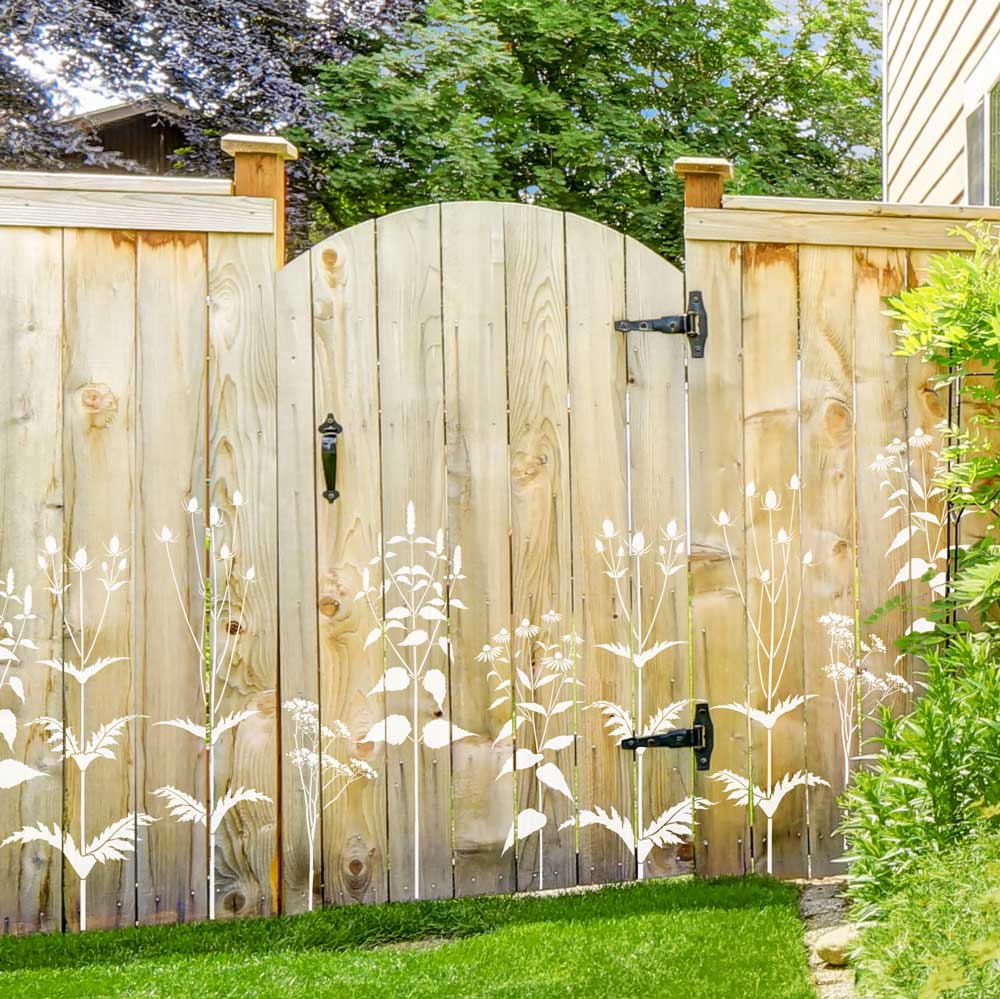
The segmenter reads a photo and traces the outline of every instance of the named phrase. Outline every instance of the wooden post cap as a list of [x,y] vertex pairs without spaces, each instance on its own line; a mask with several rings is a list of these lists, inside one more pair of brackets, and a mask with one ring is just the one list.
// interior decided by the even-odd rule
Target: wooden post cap
[[683,177],[693,174],[717,175],[724,180],[732,179],[734,175],[733,165],[730,161],[723,158],[703,157],[682,157],[675,160],[673,165],[675,173]]
[[298,150],[294,145],[281,137],[230,133],[222,137],[221,146],[224,152],[233,157],[241,153],[278,156],[283,160],[298,160]]
[[674,160],[674,172],[685,179],[685,208],[722,209],[723,185],[726,180],[732,179],[734,173],[732,163],[724,158],[683,157]]

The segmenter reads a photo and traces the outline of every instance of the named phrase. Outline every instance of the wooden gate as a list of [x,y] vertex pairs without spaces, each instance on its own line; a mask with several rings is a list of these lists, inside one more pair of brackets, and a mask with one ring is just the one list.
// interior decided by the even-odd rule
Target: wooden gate
[[[456,203],[409,210],[340,232],[285,268],[278,277],[280,512],[282,698],[314,701],[330,734],[343,722],[379,778],[354,782],[338,799],[338,780],[325,779],[317,857],[289,827],[308,824],[298,768],[284,762],[285,894],[289,908],[309,906],[310,884],[330,903],[460,895],[613,881],[688,869],[691,848],[679,844],[691,793],[690,755],[649,754],[638,763],[616,744],[635,716],[664,728],[688,717],[684,337],[615,333],[616,319],[683,312],[683,279],[677,269],[630,238],[580,217],[518,204]],[[335,502],[326,501],[317,427],[332,413],[341,426]],[[436,609],[411,595],[429,571],[445,584]],[[460,550],[460,579],[449,582],[435,547]],[[284,712],[284,743],[295,744],[295,719]],[[448,635],[452,655],[432,643]],[[637,871],[635,829],[643,858]]]

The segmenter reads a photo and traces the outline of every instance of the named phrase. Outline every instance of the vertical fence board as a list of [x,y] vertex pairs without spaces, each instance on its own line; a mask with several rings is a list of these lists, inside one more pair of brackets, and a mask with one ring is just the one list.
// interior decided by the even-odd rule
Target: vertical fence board
[[[694,697],[716,705],[745,702],[747,695],[747,659],[746,622],[741,596],[745,581],[743,476],[741,270],[740,244],[690,241],[686,248],[686,288],[701,291],[710,320],[710,345],[702,359],[691,359],[688,368],[690,487],[692,666]],[[750,864],[746,806],[729,802],[724,785],[704,774],[697,774],[696,793],[714,804],[698,814],[695,842],[695,865],[701,874],[744,873]],[[716,711],[713,771],[727,770],[744,777],[749,771],[749,744],[746,718],[737,713]],[[719,512],[726,511],[730,522],[724,532]]]
[[[679,641],[684,644],[665,649],[644,666],[637,680],[643,703],[636,722],[643,725],[661,708],[687,700],[691,693],[689,672],[686,478],[687,456],[684,339],[645,332],[627,334],[631,524],[644,532],[655,553],[662,544],[683,568],[664,580],[666,590],[660,603],[660,572],[649,564],[640,600],[633,594],[632,612],[648,634],[645,645]],[[626,313],[632,319],[684,312],[684,275],[639,242],[626,237]],[[692,762],[686,754],[660,752],[644,753],[636,774],[643,822],[646,828],[692,795]],[[640,869],[640,876],[652,877],[691,872],[692,853],[689,844],[670,844],[653,849]],[[672,725],[689,725],[691,711],[687,706]],[[678,542],[668,529],[674,523]]]
[[[136,661],[134,667],[137,721],[135,727],[137,798],[145,810],[161,819],[143,832],[137,852],[138,920],[143,923],[172,923],[203,919],[207,911],[207,833],[203,824],[177,821],[151,794],[163,786],[173,786],[207,803],[204,744],[191,734],[161,723],[171,719],[204,719],[204,705],[200,677],[204,562],[202,512],[197,518],[197,536],[191,537],[184,502],[195,496],[204,512],[206,493],[205,439],[207,430],[207,244],[204,235],[141,233],[137,245],[137,299],[136,462],[138,491],[134,548]],[[168,554],[158,536],[165,525],[178,537]]]
[[[338,489],[341,495],[334,503],[316,499],[321,719],[332,732],[341,721],[348,731],[351,742],[335,741],[336,759],[361,758],[377,772],[377,779],[356,781],[346,786],[325,769],[322,824],[324,903],[382,902],[387,899],[386,760],[384,743],[362,741],[385,712],[384,695],[369,694],[384,673],[381,643],[365,644],[365,638],[375,623],[361,591],[363,571],[368,568],[375,588],[381,587],[380,565],[371,563],[381,531],[381,488],[375,238],[375,222],[367,222],[325,240],[311,251],[315,395],[312,446],[317,446],[316,428],[331,412],[345,430],[338,442]],[[316,498],[325,488],[322,466],[317,457],[311,482]]]
[[[113,567],[119,559],[106,554],[105,546],[117,535],[123,551],[132,544],[135,486],[134,424],[135,414],[135,235],[115,231],[67,230],[65,234],[64,452],[66,552],[73,555],[84,547],[90,571],[71,573],[66,619],[78,637],[82,623],[86,662],[89,666],[104,657],[124,657],[125,661],[109,664],[84,684],[64,674],[65,720],[82,746],[104,724],[134,715],[132,620],[134,592],[146,582],[136,578],[132,554],[127,555],[131,582],[109,595],[99,581],[102,561]],[[122,728],[111,751],[114,759],[98,759],[82,773],[71,760],[65,764],[64,828],[80,850],[135,810],[133,742],[127,728]],[[135,917],[135,855],[129,852],[124,860],[96,863],[83,883],[64,854],[64,913],[66,924],[73,928],[112,928],[130,925]],[[63,641],[63,659],[81,666],[72,638]],[[96,628],[106,599],[109,608],[99,633]],[[123,835],[135,834],[135,822],[130,822]]]
[[[440,213],[438,206],[427,206],[380,218],[377,225],[378,297],[382,447],[383,524],[387,539],[407,535],[407,507],[411,501],[415,507],[416,533],[432,538],[446,527],[446,461],[444,435],[444,397],[441,318]],[[386,694],[387,712],[408,718],[411,730],[406,743],[387,746],[389,805],[390,897],[394,900],[443,897],[452,895],[452,866],[450,778],[450,747],[432,748],[422,744],[422,730],[441,710],[422,682],[412,681],[407,689]],[[426,545],[403,542],[398,547],[401,560],[425,560]],[[410,665],[419,669],[428,645],[411,651]],[[394,590],[386,595],[386,613],[402,604]]]
[[[625,339],[612,325],[625,314],[625,268],[623,236],[606,227],[572,215],[566,215],[567,320],[571,416],[570,453],[573,533],[574,627],[583,638],[585,654],[578,669],[583,709],[579,716],[578,781],[581,809],[613,809],[636,825],[634,756],[619,750],[605,723],[605,705],[615,705],[634,717],[636,676],[632,661],[599,646],[613,644],[631,654],[629,575],[610,579],[604,553],[596,551],[595,538],[606,533],[601,525],[609,520],[620,534],[606,547],[630,547],[625,414]],[[582,884],[627,880],[635,876],[635,846],[596,823],[579,829],[579,877]],[[625,566],[636,561],[624,555]]]
[[[0,395],[0,589],[6,591],[8,569],[14,572],[14,591],[23,598],[25,586],[32,586],[34,620],[24,623],[23,636],[36,644],[37,649],[21,647],[14,652],[20,662],[0,662],[0,710],[12,712],[16,728],[12,746],[0,740],[0,769],[10,759],[40,774],[15,785],[12,776],[0,782],[0,841],[24,826],[41,823],[50,828],[61,823],[62,763],[47,741],[42,728],[31,723],[38,717],[61,717],[62,688],[58,675],[36,664],[38,660],[61,656],[62,618],[54,599],[44,588],[35,563],[47,535],[61,540],[63,530],[61,354],[62,334],[62,233],[59,229],[0,229]],[[61,925],[62,872],[59,853],[45,843],[9,844],[0,850],[0,934],[58,930]],[[14,616],[25,608],[0,597],[0,616],[11,624],[16,639],[23,633]],[[11,679],[20,680],[23,699],[16,695]]]
[[[778,801],[785,776],[793,780],[804,768],[804,713],[801,705],[782,716],[780,706],[786,699],[803,696],[804,682],[801,617],[802,555],[800,528],[801,490],[789,486],[799,472],[798,437],[798,256],[796,246],[747,243],[743,250],[744,380],[744,415],[746,479],[756,484],[758,493],[748,498],[747,551],[747,581],[750,706],[771,715],[773,725],[751,724],[753,784],[769,797],[755,801],[754,870],[799,877],[806,873],[806,788],[794,786]],[[773,490],[779,507],[774,511],[765,508],[768,490]],[[784,527],[788,540],[782,544],[779,533]]]
[[[805,693],[810,697],[805,706],[806,769],[829,781],[829,786],[818,785],[808,789],[811,875],[820,877],[843,870],[833,862],[844,853],[843,839],[834,834],[840,819],[836,799],[849,778],[850,765],[843,762],[842,717],[833,681],[827,674],[829,637],[819,618],[831,612],[855,619],[854,374],[854,251],[848,247],[803,247],[799,249],[801,350],[802,492],[802,550],[812,553],[812,566],[805,569],[801,612],[805,668]],[[857,752],[856,741],[849,753]]]
[[[936,387],[935,376],[940,373],[936,367],[925,362],[919,355],[907,358],[907,423],[910,434],[914,435],[917,430],[930,435],[928,447],[912,449],[909,454],[926,500],[911,495],[911,503],[919,503],[918,509],[938,518],[939,524],[922,521],[910,544],[910,556],[933,562],[943,571],[946,560],[935,558],[947,545],[947,505],[939,495],[929,496],[938,465],[938,456],[945,440],[938,426],[949,419],[948,404],[948,389]],[[913,622],[926,616],[933,597],[929,584],[920,579],[911,580],[908,622],[912,627]],[[931,251],[910,251],[907,256],[907,285],[913,288],[925,282],[934,255]],[[911,662],[909,680],[919,679],[920,663]],[[912,703],[912,695],[906,700]]]
[[500,204],[459,203],[442,205],[442,270],[448,473],[448,532],[451,545],[461,545],[464,580],[459,588],[468,609],[451,608],[450,627],[454,656],[450,680],[451,714],[456,725],[475,733],[452,746],[455,844],[455,894],[461,896],[513,890],[514,884],[514,852],[501,853],[513,819],[513,776],[497,777],[512,751],[512,738],[498,739],[511,711],[506,703],[491,710],[496,688],[487,676],[491,665],[475,661],[484,644],[510,623],[510,524],[507,446],[506,321],[505,309],[503,208]]
[[275,279],[278,406],[277,410],[278,550],[288,554],[278,559],[278,602],[280,683],[279,698],[281,825],[282,877],[281,910],[287,913],[307,911],[322,903],[321,757],[319,668],[318,659],[316,499],[314,461],[318,440],[314,406],[312,306],[310,254],[303,254],[278,272]]
[[[904,511],[896,517],[882,518],[892,502],[888,489],[882,488],[883,474],[870,468],[877,456],[895,448],[902,463],[907,461],[907,363],[903,358],[893,356],[896,345],[893,321],[884,315],[886,297],[898,293],[906,277],[906,259],[904,251],[880,249],[855,250],[855,327],[858,338],[855,366],[857,499],[858,517],[858,561],[860,634],[876,634],[885,642],[888,652],[869,661],[866,668],[877,675],[894,670],[895,642],[908,627],[908,610],[903,601],[880,615],[875,622],[866,621],[892,597],[906,597],[907,585],[892,583],[909,558],[908,544],[889,551],[898,532],[905,527],[908,517],[908,499],[901,500]],[[878,748],[864,744],[878,735],[878,724],[868,720],[862,724],[862,754]]]
[[[267,800],[243,800],[226,813],[217,830],[215,856],[215,915],[268,915],[276,909],[278,889],[277,657],[276,446],[275,408],[276,389],[272,238],[210,234],[208,246],[209,268],[210,408],[209,469],[211,501],[230,525],[234,522],[236,492],[240,492],[245,503],[239,512],[239,536],[236,540],[232,616],[215,635],[216,648],[223,648],[227,637],[235,643],[235,654],[224,686],[216,722],[235,712],[251,709],[254,713],[220,735],[216,744],[215,782],[211,792],[216,801],[243,788],[265,795]],[[254,570],[254,581],[244,581],[250,567]]]
[[[561,213],[524,206],[505,205],[505,228],[510,428],[512,619],[515,626],[525,619],[537,622],[550,608],[561,614],[571,630],[571,575],[569,452],[564,221]],[[543,794],[544,786],[535,776],[534,767],[518,771],[518,814],[530,808],[545,814],[545,826],[526,837],[519,831],[517,862],[518,888],[528,890],[563,887],[577,883],[574,827],[558,828],[575,815],[573,805],[560,794]],[[549,736],[569,735],[575,731],[573,710],[556,715],[549,727]],[[518,747],[537,749],[525,733],[519,737]]]

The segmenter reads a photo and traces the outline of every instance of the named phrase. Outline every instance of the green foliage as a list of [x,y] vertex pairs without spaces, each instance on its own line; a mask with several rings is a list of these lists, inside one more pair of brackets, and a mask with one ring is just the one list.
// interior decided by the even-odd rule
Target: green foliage
[[688,999],[747,996],[789,999],[811,999],[814,995],[802,945],[796,888],[764,878],[705,881],[672,878],[565,897],[497,897],[371,906],[340,906],[307,915],[24,939],[0,937],[0,992],[23,999],[128,996],[162,999],[184,996],[252,996],[256,999],[308,999],[331,996],[359,999],[486,999],[633,996],[683,995]]
[[966,838],[982,820],[983,809],[1000,801],[1000,672],[997,668],[997,642],[987,634],[954,636],[949,644],[929,654],[920,697],[909,715],[895,719],[887,709],[882,714],[881,752],[868,770],[858,772],[840,800],[845,817],[841,830],[847,840],[850,869],[849,891],[862,916],[874,915],[906,874],[925,864],[929,858]]
[[749,0],[444,0],[431,6],[426,19],[387,39],[377,52],[326,68],[321,78],[322,99],[329,115],[321,128],[294,135],[326,172],[318,228],[339,228],[385,212],[435,200],[467,198],[529,199],[544,206],[577,212],[610,224],[675,257],[680,256],[682,187],[671,166],[679,155],[725,155],[736,161],[740,191],[821,197],[877,197],[879,132],[878,37],[867,0],[800,0],[792,4]]
[[978,999],[1000,999],[1000,834],[993,823],[957,847],[936,855],[928,855],[915,873],[901,881],[896,892],[883,903],[881,921],[865,931],[857,961],[859,994],[864,999],[929,999],[971,997]]

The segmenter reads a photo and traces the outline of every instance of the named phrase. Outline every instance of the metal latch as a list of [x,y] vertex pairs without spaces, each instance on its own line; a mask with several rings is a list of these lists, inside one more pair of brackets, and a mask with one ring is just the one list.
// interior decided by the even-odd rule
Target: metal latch
[[623,320],[615,323],[615,329],[620,332],[643,331],[655,331],[667,334],[682,334],[688,336],[692,357],[703,358],[708,332],[708,319],[701,291],[691,291],[688,297],[688,310],[684,315],[674,316],[664,316],[659,318],[646,320]]
[[623,740],[619,747],[626,750],[661,748],[691,748],[694,752],[697,770],[704,771],[709,769],[714,745],[714,727],[710,714],[708,702],[696,702],[693,727],[686,729],[674,729],[666,732],[643,736],[634,736]]

